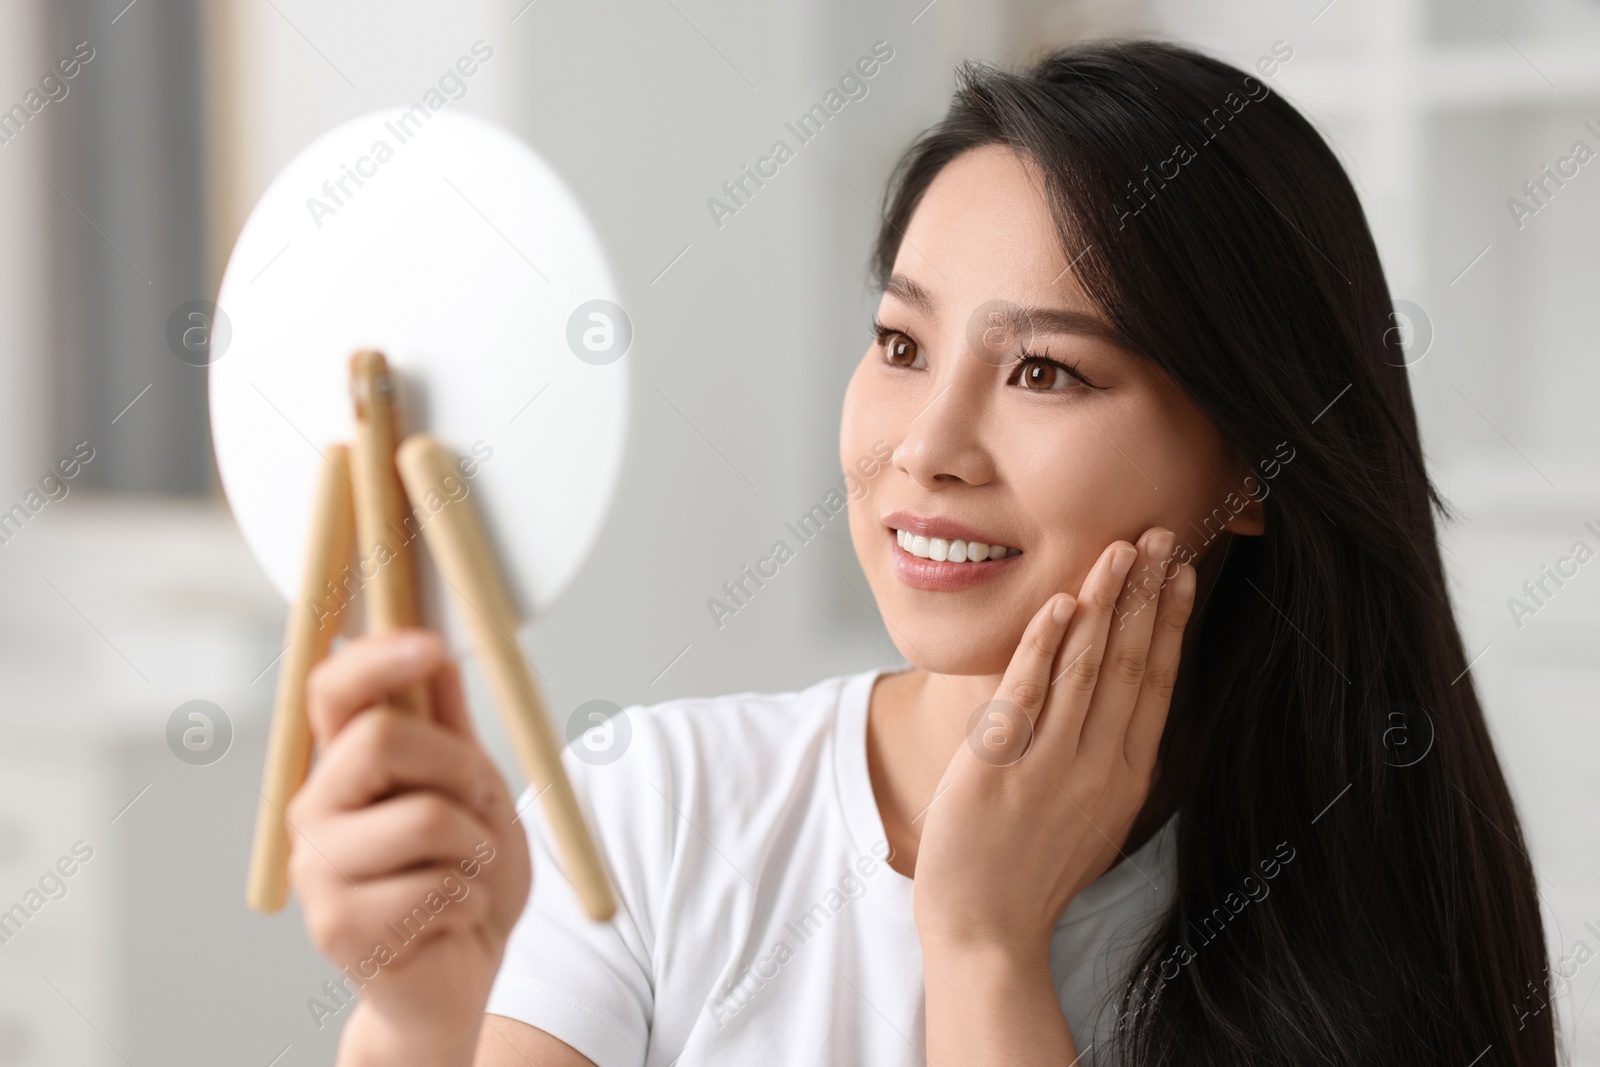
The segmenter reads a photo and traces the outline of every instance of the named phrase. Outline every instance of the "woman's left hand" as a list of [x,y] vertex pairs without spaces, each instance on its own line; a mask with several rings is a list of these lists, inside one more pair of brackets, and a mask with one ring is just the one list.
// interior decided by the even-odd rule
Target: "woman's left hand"
[[926,813],[914,872],[914,912],[926,957],[993,960],[1014,973],[1048,971],[1048,942],[1063,911],[1074,896],[1113,865],[1150,790],[1156,758],[1177,674],[1182,636],[1194,601],[1196,575],[1186,564],[1162,582],[1175,545],[1173,532],[1153,527],[1134,546],[1123,540],[1110,545],[1091,569],[1076,599],[1062,592],[1051,597],[1030,622],[998,689],[967,742],[957,750]]

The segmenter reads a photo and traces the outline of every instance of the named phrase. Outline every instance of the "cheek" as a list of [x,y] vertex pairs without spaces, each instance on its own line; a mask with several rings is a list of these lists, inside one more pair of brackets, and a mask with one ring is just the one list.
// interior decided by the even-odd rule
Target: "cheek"
[[1133,540],[1154,524],[1177,530],[1209,506],[1224,480],[1226,450],[1213,426],[1189,405],[1175,406],[1148,395],[1131,395],[1124,401],[1089,407],[1087,403],[1064,419],[1054,439],[1051,458],[1027,474],[1028,478],[1055,480],[1057,521],[1088,522],[1110,535],[1106,543],[1119,537]]
[[1160,523],[1176,533],[1180,544],[1189,543],[1196,551],[1204,549],[1196,531],[1215,508],[1222,507],[1230,491],[1235,488],[1231,452],[1214,426],[1186,398],[1162,403],[1156,424],[1160,429],[1140,445],[1138,461],[1162,489],[1148,524]]
[[[869,539],[878,533],[877,509],[874,502],[877,489],[885,480],[888,469],[887,450],[877,442],[885,442],[890,449],[899,439],[891,433],[892,416],[880,397],[873,395],[872,379],[866,363],[873,353],[869,349],[847,387],[842,405],[839,447],[840,470],[851,476],[852,491],[849,495],[847,511],[852,541],[859,559],[870,547]],[[863,475],[860,465],[863,460],[872,465],[867,470],[876,472],[869,477]]]
[[892,470],[890,455],[903,438],[907,421],[914,416],[920,405],[917,392],[897,388],[880,373],[875,349],[868,349],[847,386],[841,409],[839,448],[840,470],[852,478],[851,511],[853,516],[859,505],[870,503]]
[[841,409],[839,452],[841,471],[850,471],[859,456],[869,453],[873,427],[867,424],[872,421],[873,407],[869,399],[864,395],[866,388],[864,370],[865,356],[847,385]]
[[1010,439],[1004,449],[1011,456],[1009,476],[1018,500],[1026,505],[1045,562],[1063,588],[1074,588],[1107,545],[1120,538],[1133,540],[1158,518],[1169,495],[1162,490],[1175,481],[1168,451],[1157,439],[1159,434],[1138,400],[1102,402],[1092,398],[1048,413],[1050,417],[1012,424],[1001,431]]
[[1026,508],[1038,543],[1041,578],[1057,588],[1075,591],[1105,548],[1118,539],[1134,541],[1156,524],[1172,530],[1183,544],[1192,525],[1209,511],[1221,480],[1223,448],[1214,428],[1194,410],[1176,410],[1151,395],[1130,395],[1098,404],[1093,397],[1048,419],[1030,420],[1007,427],[1008,477]]

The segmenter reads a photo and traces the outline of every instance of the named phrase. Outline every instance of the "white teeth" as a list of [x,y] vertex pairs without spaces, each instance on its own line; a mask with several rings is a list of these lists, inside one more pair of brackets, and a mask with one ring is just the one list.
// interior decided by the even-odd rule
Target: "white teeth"
[[1022,554],[1020,549],[997,545],[990,545],[979,542],[968,542],[958,539],[929,538],[902,530],[896,530],[897,542],[901,548],[913,555],[934,561],[965,562],[980,562],[990,559],[996,560]]

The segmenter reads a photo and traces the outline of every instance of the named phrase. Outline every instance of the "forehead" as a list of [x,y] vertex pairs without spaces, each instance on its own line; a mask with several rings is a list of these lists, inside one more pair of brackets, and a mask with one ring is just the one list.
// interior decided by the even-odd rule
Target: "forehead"
[[895,273],[907,275],[936,297],[941,308],[952,305],[974,307],[994,299],[1043,302],[1088,310],[1090,303],[1071,273],[1046,197],[1043,176],[1027,157],[1003,145],[986,145],[957,156],[937,174],[912,215],[896,257]]

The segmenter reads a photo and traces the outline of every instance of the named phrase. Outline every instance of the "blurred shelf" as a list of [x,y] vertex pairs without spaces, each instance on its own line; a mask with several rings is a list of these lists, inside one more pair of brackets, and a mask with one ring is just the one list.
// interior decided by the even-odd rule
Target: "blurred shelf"
[[81,720],[108,725],[198,697],[216,700],[259,693],[270,699],[271,676],[261,674],[279,652],[285,607],[249,554],[229,513],[217,502],[96,496],[79,491],[45,506],[0,547],[0,633],[0,670],[8,684],[0,690],[0,716],[64,725]]

